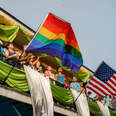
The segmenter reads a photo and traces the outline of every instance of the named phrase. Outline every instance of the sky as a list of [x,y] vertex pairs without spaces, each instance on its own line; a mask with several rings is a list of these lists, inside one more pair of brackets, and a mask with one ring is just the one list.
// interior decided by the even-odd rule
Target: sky
[[84,65],[93,71],[95,71],[99,65],[103,60],[112,67],[112,68],[116,70],[116,51],[115,53],[116,47],[116,0],[0,0],[0,7],[1,7],[5,10],[13,15],[28,26],[32,28],[32,29],[36,31],[48,13],[50,12],[54,14],[71,23],[73,29],[76,37],[83,57]]

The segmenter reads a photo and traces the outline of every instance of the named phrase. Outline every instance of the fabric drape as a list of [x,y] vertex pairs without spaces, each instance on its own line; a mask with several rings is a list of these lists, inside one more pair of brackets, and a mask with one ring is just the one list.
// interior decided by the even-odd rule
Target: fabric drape
[[21,27],[17,25],[15,26],[1,25],[0,23],[0,40],[1,40],[5,42],[13,42],[17,35],[19,31],[21,32],[27,41],[30,41],[32,39],[20,28]]
[[97,103],[101,111],[102,115],[103,116],[110,116],[110,113],[108,107],[102,103],[98,101],[97,102]]
[[41,74],[36,71],[35,70],[30,68],[31,67],[24,66],[25,71],[26,73],[26,77],[28,81],[29,86],[31,94],[32,104],[33,108],[33,112],[34,116],[53,116],[53,102],[51,90],[49,80]]
[[[77,101],[75,102],[75,105],[76,105],[77,111],[78,112],[78,116],[90,116],[89,106],[88,106],[87,98],[86,95],[82,94],[80,95],[80,92],[78,92],[77,90],[74,89],[71,89],[71,92],[72,92],[75,101],[77,97],[78,97]],[[80,95],[80,96],[79,95]],[[78,96],[79,96],[79,97]]]
[[[14,67],[12,71],[6,80],[5,83],[9,85],[9,86],[14,88],[19,91],[25,92],[29,91],[29,89],[25,74],[26,73],[22,70],[15,68]],[[1,61],[0,62],[0,81],[4,81],[9,72],[12,68],[13,67]]]

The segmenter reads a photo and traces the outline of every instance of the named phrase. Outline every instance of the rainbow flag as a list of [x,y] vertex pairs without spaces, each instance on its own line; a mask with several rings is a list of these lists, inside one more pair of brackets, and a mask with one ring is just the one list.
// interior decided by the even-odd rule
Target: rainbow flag
[[26,49],[26,51],[31,52],[38,52],[47,54],[58,58],[62,61],[62,65],[66,66],[70,68],[72,72],[77,73],[78,69],[80,68],[83,63],[83,61],[79,46],[78,45],[77,40],[70,24],[70,23],[64,21],[55,16],[51,13],[49,13],[42,25],[41,25],[33,39]]

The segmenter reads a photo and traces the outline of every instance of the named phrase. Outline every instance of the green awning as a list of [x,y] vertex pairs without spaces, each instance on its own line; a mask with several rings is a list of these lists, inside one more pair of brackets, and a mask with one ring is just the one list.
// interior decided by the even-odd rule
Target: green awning
[[15,26],[1,25],[0,23],[0,40],[4,41],[5,42],[13,42],[17,35],[19,31],[22,33],[26,40],[27,38],[27,41],[30,41],[32,39],[19,27],[21,26]]

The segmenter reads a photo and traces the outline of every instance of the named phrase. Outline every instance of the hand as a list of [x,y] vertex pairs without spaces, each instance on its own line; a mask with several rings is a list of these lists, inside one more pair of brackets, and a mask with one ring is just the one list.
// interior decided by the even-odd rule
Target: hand
[[38,61],[40,58],[40,56],[38,56],[37,59]]
[[17,51],[17,55],[20,56],[22,54],[18,52]]

